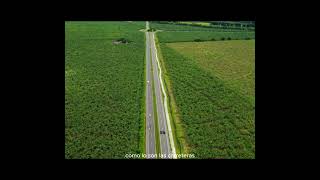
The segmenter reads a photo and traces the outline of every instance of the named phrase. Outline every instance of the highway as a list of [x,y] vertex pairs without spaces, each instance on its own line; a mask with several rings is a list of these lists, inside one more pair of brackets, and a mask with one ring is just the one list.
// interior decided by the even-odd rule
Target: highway
[[[169,140],[166,122],[166,118],[164,108],[160,82],[158,68],[158,64],[156,58],[156,53],[154,39],[154,32],[148,32],[149,36],[150,34],[149,41],[151,49],[151,57],[153,72],[153,80],[155,93],[156,103],[156,107],[158,118],[159,131],[155,133],[159,133],[160,143],[161,155],[162,153],[162,158],[168,158],[169,154],[171,153],[170,148]],[[160,132],[165,132],[163,133],[165,134],[161,133]]]
[[[153,87],[152,89],[153,78],[151,70],[150,50],[150,43],[146,43],[146,93],[146,152],[147,158],[152,158],[152,155],[156,154],[155,135],[154,115],[153,108]],[[149,35],[147,31],[146,34],[146,42],[149,42]]]
[[[166,102],[167,98],[161,76],[161,69],[157,54],[157,50],[155,44],[155,40],[154,38],[155,32],[150,32],[146,31],[146,54],[147,84],[146,103],[147,107],[146,112],[147,117],[146,128],[146,139],[147,155],[153,152],[151,149],[155,147],[156,140],[154,133],[158,133],[159,137],[160,147],[160,152],[157,153],[161,155],[158,158],[166,159],[171,158],[170,155],[175,153],[175,148],[173,142],[173,138],[171,129],[169,116]],[[155,120],[153,116],[155,111],[157,112],[157,122],[159,129],[155,131]],[[146,22],[146,29],[149,30],[149,24],[150,23]],[[155,98],[155,107],[152,106],[153,98]],[[154,88],[151,88],[153,84]],[[153,94],[153,89],[154,91],[154,97]]]

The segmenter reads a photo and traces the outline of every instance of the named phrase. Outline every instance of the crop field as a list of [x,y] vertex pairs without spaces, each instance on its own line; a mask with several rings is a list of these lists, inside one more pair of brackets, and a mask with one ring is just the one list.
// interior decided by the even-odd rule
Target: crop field
[[[193,23],[182,22],[185,24],[174,24],[162,23],[150,22],[150,28],[154,28],[159,30],[168,31],[207,31],[212,32],[210,31],[218,32],[216,31],[236,32],[243,31],[245,30],[236,29],[224,28],[209,26],[192,26],[189,24],[195,24]],[[190,25],[187,25],[188,24]]]
[[236,41],[229,41],[207,42],[194,42],[172,43],[168,43],[167,46],[184,55],[191,58],[191,59],[195,59],[198,66],[220,79],[224,81],[227,85],[238,91],[243,95],[248,97],[254,99],[255,95],[255,67],[255,40],[238,40]]
[[187,24],[191,25],[194,24],[202,26],[210,26],[210,23],[206,22],[185,22],[183,21],[178,23],[183,24]]
[[150,28],[153,28],[166,31],[211,31],[214,29],[204,27],[200,27],[185,25],[166,24],[150,22]]
[[[195,158],[202,159],[255,159],[255,21],[161,21],[149,21],[150,29],[145,29],[147,23],[143,21],[65,21],[65,159],[114,159],[135,158],[126,154],[135,154],[159,152],[175,152],[179,154],[194,154]],[[158,62],[152,68],[161,71],[164,84],[155,84],[160,75],[154,73],[149,80],[150,69],[146,67],[146,62]],[[155,97],[160,97],[168,100],[167,104],[159,104]],[[164,146],[163,142],[169,142],[169,138],[175,143]],[[167,141],[160,141],[160,136],[165,137]],[[155,127],[154,136],[152,126],[153,122]],[[151,100],[149,94],[153,95]]]
[[241,40],[201,42],[164,43],[161,40],[163,34],[159,33],[159,38],[161,51],[164,61],[166,76],[169,80],[177,111],[174,116],[179,117],[183,128],[185,132],[185,137],[188,147],[188,153],[194,153],[197,158],[255,158],[255,102],[254,97],[255,87],[254,83],[255,71],[255,40]]
[[183,42],[198,41],[196,40],[203,41],[212,41],[229,40],[229,38],[232,40],[253,39],[255,39],[255,32],[248,31],[236,32],[180,32],[176,31],[178,32],[160,32],[158,33],[159,41],[163,43],[176,42]]
[[[144,64],[145,40],[144,34],[138,30],[145,28],[145,23],[141,22],[65,22],[65,158],[123,158],[124,154],[129,153],[138,153],[142,151],[143,142],[144,73]],[[118,39],[126,39],[121,41]]]

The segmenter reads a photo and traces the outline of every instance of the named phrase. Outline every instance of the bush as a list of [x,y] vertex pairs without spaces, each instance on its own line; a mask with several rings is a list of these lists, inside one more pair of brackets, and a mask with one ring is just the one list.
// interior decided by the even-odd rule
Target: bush
[[203,40],[199,39],[196,39],[193,41],[197,42],[201,42]]
[[157,30],[155,28],[151,28],[147,30],[149,31],[147,32],[153,32]]
[[225,40],[224,36],[223,38],[222,36],[221,40]]
[[227,40],[231,40],[230,36],[229,38],[228,36]]
[[215,41],[215,38],[212,38],[211,41]]
[[132,41],[129,40],[124,38],[121,38],[117,39],[117,41],[123,43],[128,43]]
[[250,40],[250,37],[246,37],[245,40]]

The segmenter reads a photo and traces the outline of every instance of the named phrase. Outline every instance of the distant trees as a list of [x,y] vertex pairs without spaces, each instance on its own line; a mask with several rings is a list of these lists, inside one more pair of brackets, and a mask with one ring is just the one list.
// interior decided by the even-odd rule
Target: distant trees
[[227,28],[234,29],[245,29],[254,30],[255,26],[255,21],[210,21],[211,26],[220,27],[220,28],[229,29]]

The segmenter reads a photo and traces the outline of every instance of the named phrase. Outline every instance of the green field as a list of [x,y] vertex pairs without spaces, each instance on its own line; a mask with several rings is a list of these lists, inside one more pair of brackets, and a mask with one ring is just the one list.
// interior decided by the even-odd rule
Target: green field
[[173,116],[177,117],[181,122],[180,126],[184,129],[187,146],[182,149],[187,149],[188,153],[194,153],[197,158],[255,158],[255,100],[254,95],[255,87],[254,83],[255,71],[255,40],[249,40],[226,41],[208,42],[170,43],[161,43],[161,33],[159,33],[160,44],[165,70],[165,76],[169,80],[170,88],[169,93],[172,92],[176,107]]
[[187,42],[194,41],[198,39],[202,41],[212,41],[210,40],[218,41],[222,40],[223,37],[225,41],[229,39],[227,38],[231,38],[231,40],[238,39],[236,40],[247,39],[255,39],[255,33],[253,32],[248,31],[238,32],[180,32],[176,31],[178,32],[160,32],[158,33],[159,41],[163,43],[166,42],[166,43],[173,42]]
[[238,40],[236,41],[229,41],[207,42],[195,42],[173,43],[166,44],[171,48],[188,57],[192,59],[196,59],[197,64],[203,69],[220,79],[221,79],[229,86],[237,90],[244,95],[250,98],[254,99],[255,95],[255,85],[254,87],[255,79],[255,40]]
[[[159,23],[151,22],[149,26],[158,30],[162,30],[158,34],[159,40],[161,43],[178,42],[202,41],[210,41],[233,40],[255,39],[255,31],[242,30],[238,29],[238,30],[226,28],[218,28],[210,26],[200,26],[202,27],[188,25],[178,24],[173,24]],[[201,22],[181,22],[179,23],[192,24],[201,24]]]
[[[209,21],[200,22],[194,21],[188,21],[181,25],[167,23],[165,24],[150,22],[150,27],[160,31],[155,34],[158,55],[165,82],[165,88],[168,93],[169,108],[175,144],[178,153],[194,153],[196,158],[221,158],[225,159],[242,158],[255,159],[255,31],[212,27]],[[124,21],[120,22],[112,21],[107,22],[97,21],[90,22],[68,21],[65,25],[65,159],[97,159],[124,158],[125,154],[145,153],[145,57],[146,46],[145,33],[140,31],[146,27],[145,21]],[[159,151],[159,142],[157,142],[157,151]],[[155,124],[158,132],[158,124]]]
[[[203,22],[202,23],[200,22],[194,23],[196,22],[188,22],[170,23],[164,23],[152,22],[151,20],[150,25],[150,27],[153,28],[160,30],[167,31],[215,31],[213,32],[221,31],[234,32],[245,31],[242,29],[236,29],[228,28],[217,26],[207,26],[209,25]],[[252,31],[251,29],[250,31]],[[195,26],[196,25],[198,26]]]
[[170,31],[211,31],[214,30],[209,28],[203,27],[199,27],[186,25],[182,25],[168,24],[158,23],[150,22],[149,24],[150,28],[154,28],[159,30]]
[[183,24],[195,25],[204,26],[208,26],[206,27],[210,26],[210,23],[206,22],[187,22],[183,21],[178,23]]
[[[144,86],[144,64],[145,41],[144,34],[138,30],[145,28],[145,22],[65,22],[65,158],[123,158],[126,153],[140,153],[143,149],[143,140]],[[117,44],[112,42],[120,38],[124,38],[130,41],[128,44],[123,43]]]

